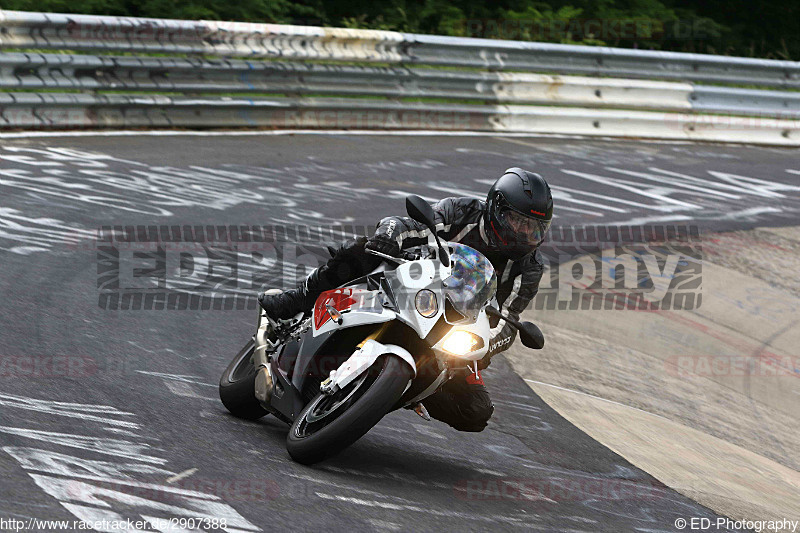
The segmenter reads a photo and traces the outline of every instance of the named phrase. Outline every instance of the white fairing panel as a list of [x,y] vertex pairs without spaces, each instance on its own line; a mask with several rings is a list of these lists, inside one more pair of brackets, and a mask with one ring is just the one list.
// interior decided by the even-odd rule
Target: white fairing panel
[[[433,260],[419,260],[399,265],[394,271],[387,272],[386,276],[392,289],[399,311],[398,318],[416,331],[420,338],[425,338],[434,326],[444,310],[444,300],[442,292],[442,280],[450,276],[450,269]],[[417,292],[424,289],[431,290],[437,296],[438,310],[436,314],[429,318],[425,318],[416,311],[415,299]]]
[[331,382],[341,389],[350,383],[364,372],[376,361],[378,357],[384,354],[392,354],[402,359],[409,365],[413,372],[414,377],[416,377],[416,364],[410,353],[402,347],[391,344],[383,344],[374,340],[367,340],[362,347],[354,352],[338,369],[331,372]]
[[[475,361],[480,359],[488,352],[490,337],[490,326],[488,317],[482,309],[475,323],[453,326],[451,333],[459,330],[464,331],[472,332],[483,340],[483,344],[479,349],[462,355],[458,355],[459,358],[470,361]],[[436,343],[432,348],[436,354],[452,357],[457,357],[452,354],[445,352],[442,347],[448,336],[446,335]]]

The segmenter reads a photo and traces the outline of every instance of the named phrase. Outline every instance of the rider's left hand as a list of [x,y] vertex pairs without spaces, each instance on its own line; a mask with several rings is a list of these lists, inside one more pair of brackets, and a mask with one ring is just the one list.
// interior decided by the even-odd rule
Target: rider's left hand
[[365,248],[369,250],[373,250],[393,257],[400,257],[400,248],[396,240],[387,237],[384,235],[378,234],[367,241]]

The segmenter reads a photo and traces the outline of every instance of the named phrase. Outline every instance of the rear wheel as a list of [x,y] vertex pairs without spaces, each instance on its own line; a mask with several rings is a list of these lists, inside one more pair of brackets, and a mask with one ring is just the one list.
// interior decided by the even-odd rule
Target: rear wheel
[[287,438],[287,450],[294,460],[303,464],[313,464],[338,453],[368,432],[387,413],[393,409],[413,375],[413,371],[406,362],[391,354],[384,354],[379,357],[369,369],[344,388],[331,395],[319,395],[307,405],[292,425]]
[[219,385],[219,394],[223,404],[231,414],[237,417],[250,420],[255,420],[264,416],[269,413],[260,404],[255,395],[255,386],[256,370],[251,360],[255,345],[251,339],[242,349],[231,362],[222,374]]

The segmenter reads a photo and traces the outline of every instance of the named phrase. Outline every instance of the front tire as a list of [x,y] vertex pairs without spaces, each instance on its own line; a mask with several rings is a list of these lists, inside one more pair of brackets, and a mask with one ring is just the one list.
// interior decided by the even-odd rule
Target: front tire
[[239,418],[250,420],[256,420],[269,413],[262,407],[255,395],[255,386],[256,370],[251,360],[255,345],[251,339],[234,358],[222,374],[219,385],[219,393],[221,401],[230,413]]
[[332,395],[319,395],[307,405],[291,426],[287,439],[287,449],[293,460],[302,464],[313,464],[338,453],[360,438],[382,419],[384,415],[391,411],[402,395],[413,376],[413,371],[406,362],[391,354],[382,354],[368,370],[346,387]]

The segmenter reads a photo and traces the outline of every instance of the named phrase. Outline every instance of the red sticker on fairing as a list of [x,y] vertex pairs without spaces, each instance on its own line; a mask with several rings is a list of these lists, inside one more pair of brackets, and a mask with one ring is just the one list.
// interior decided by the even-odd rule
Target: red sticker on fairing
[[319,329],[331,319],[326,306],[329,305],[341,313],[349,310],[357,302],[353,297],[354,289],[341,288],[323,292],[318,298],[315,304],[314,313],[315,329]]

